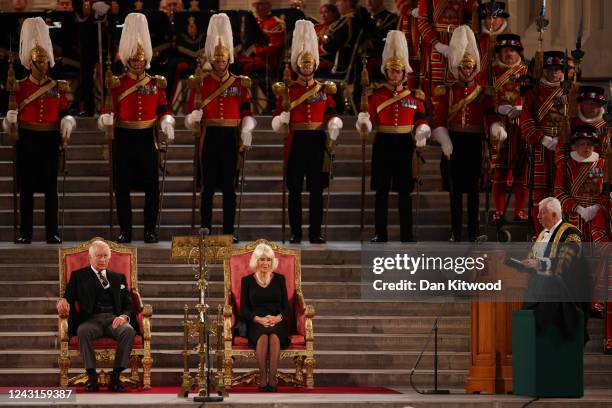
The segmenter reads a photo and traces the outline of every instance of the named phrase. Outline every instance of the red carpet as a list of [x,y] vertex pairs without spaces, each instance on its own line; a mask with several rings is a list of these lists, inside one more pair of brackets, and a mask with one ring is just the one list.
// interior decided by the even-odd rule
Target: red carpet
[[[286,386],[279,386],[278,393],[314,394],[400,394],[400,392],[383,387],[316,387],[312,390],[307,390],[303,388]],[[174,387],[154,387],[150,390],[144,390],[137,388],[126,388],[126,393],[159,394],[177,394],[181,388],[176,386]],[[232,389],[229,393],[258,393],[257,387],[253,386],[240,386]],[[83,387],[77,387],[77,393],[86,393]],[[98,393],[111,393],[102,388]],[[196,392],[192,390],[189,394],[193,396]]]

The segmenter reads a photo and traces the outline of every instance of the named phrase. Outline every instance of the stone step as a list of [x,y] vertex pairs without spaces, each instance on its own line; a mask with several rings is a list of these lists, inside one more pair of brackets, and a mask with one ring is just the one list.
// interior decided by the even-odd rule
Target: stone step
[[[416,351],[420,350],[426,345],[428,333],[416,334],[325,333],[315,331],[315,350],[366,350],[373,351],[377,350],[392,351],[406,350]],[[57,337],[57,331],[44,331],[42,332],[0,332],[0,343],[1,349],[56,349]],[[181,350],[183,343],[183,332],[158,332],[154,330],[152,337],[152,344],[154,348],[168,350]],[[456,351],[465,352],[469,351],[469,334],[439,334],[438,341],[438,350],[443,351]],[[213,344],[217,343],[213,336]],[[431,346],[433,351],[433,342]]]
[[[318,369],[336,369],[340,368],[351,369],[381,368],[394,369],[400,369],[413,366],[420,352],[372,351],[325,351],[314,351]],[[0,351],[0,369],[15,367],[28,368],[34,368],[43,366],[58,368],[59,350],[23,350]],[[463,352],[440,352],[438,358],[439,369],[464,370],[469,369],[469,353]],[[177,368],[182,366],[182,350],[161,350],[153,349],[152,354],[155,368]],[[256,369],[256,360],[238,357],[235,362],[235,367]],[[433,352],[427,352],[423,357],[420,363],[421,367],[433,367]],[[279,368],[291,370],[294,366],[290,359],[282,359]],[[71,359],[71,367],[83,367],[81,356]],[[190,359],[190,366],[197,367],[198,359],[197,354],[193,354]],[[213,349],[212,356],[217,355]],[[608,368],[612,370],[612,364]]]
[[[470,303],[452,303],[444,304],[433,302],[414,302],[383,300],[341,299],[311,299],[307,299],[307,304],[314,306],[316,313],[323,315],[333,314],[350,316],[367,314],[374,316],[387,316],[393,314],[400,316],[410,316],[419,313],[429,315],[435,315],[440,312],[443,306],[445,316],[464,316],[469,314]],[[23,314],[54,314],[57,295],[50,297],[38,297],[0,298],[0,314],[10,314],[19,309]],[[195,304],[195,295],[171,298],[167,297],[143,297],[143,303],[152,305],[154,313],[165,314],[175,314],[182,311],[185,304]],[[216,310],[218,304],[222,303],[222,299],[210,297],[206,300],[212,309]]]
[[[341,369],[315,369],[315,384],[319,386],[336,386],[340,383],[344,386],[410,386],[410,369],[365,369],[361,370]],[[29,369],[6,369],[0,370],[0,386],[44,386],[55,385],[59,382],[57,369],[44,367]],[[446,388],[463,389],[468,375],[467,370],[439,370],[438,375],[438,383],[440,388]],[[181,383],[182,369],[158,369],[154,367],[152,371],[152,384],[159,386],[177,386]],[[585,385],[591,389],[612,387],[612,372],[608,371],[601,372],[586,372],[584,378]],[[433,369],[428,369],[416,370],[414,377],[414,384],[420,389],[428,389],[433,387]],[[75,368],[69,371],[74,375],[81,373],[82,369]],[[552,406],[546,405],[547,408],[561,407],[560,402],[554,402]],[[488,402],[483,405],[478,405],[478,408],[490,407],[492,403]],[[604,405],[589,405],[589,407],[603,407],[607,403],[603,402]],[[406,403],[401,403],[396,408],[404,407]],[[457,402],[447,406],[458,407]],[[238,373],[246,370],[235,369]],[[433,407],[436,405],[428,405],[427,407]],[[191,375],[195,374],[194,368]]]
[[[281,226],[277,223],[273,225],[242,225],[239,238],[244,241],[252,241],[264,237],[270,240],[280,241],[282,237]],[[108,225],[66,225],[63,237],[68,241],[85,241],[94,236],[108,236]],[[360,225],[333,225],[329,224],[326,236],[329,241],[357,241],[360,236]],[[425,241],[446,241],[450,235],[450,227],[446,225],[431,226],[421,225],[414,233],[418,240]],[[159,238],[164,241],[168,241],[172,236],[181,235],[190,235],[192,231],[189,225],[168,225],[164,224],[161,228]],[[508,228],[514,240],[525,241],[526,233],[526,227],[512,226]],[[12,242],[14,238],[13,226],[0,226],[0,241],[7,241]],[[143,243],[143,229],[142,225],[135,224],[132,235],[133,241]],[[34,241],[43,242],[45,237],[44,227],[35,225],[33,235]],[[388,232],[390,241],[399,241],[399,226],[389,225]],[[364,233],[364,239],[368,239],[374,235],[373,226],[366,226]],[[488,236],[490,241],[497,240],[494,229],[489,228]],[[213,224],[213,234],[221,230],[221,225]],[[308,237],[307,227],[303,226],[303,236]],[[289,239],[289,227],[287,226],[285,240]],[[115,225],[114,239],[118,234],[118,230]],[[481,230],[485,234],[485,226],[481,224]],[[465,231],[463,239],[467,238]],[[305,240],[303,245],[308,243]]]
[[[405,333],[418,334],[429,334],[436,316],[421,315],[420,313],[412,316],[314,316],[313,323],[316,332],[342,333],[353,334],[359,333],[370,334],[400,334]],[[57,314],[28,315],[26,320],[23,315],[15,314],[13,315],[0,315],[0,326],[5,331],[23,331],[30,332],[49,329],[57,326]],[[438,329],[440,333],[455,334],[469,334],[470,326],[470,316],[455,316],[450,319],[440,319],[438,323]],[[154,314],[153,321],[155,332],[179,332],[182,328],[183,315],[175,314]],[[208,315],[211,320],[217,319],[215,313]]]

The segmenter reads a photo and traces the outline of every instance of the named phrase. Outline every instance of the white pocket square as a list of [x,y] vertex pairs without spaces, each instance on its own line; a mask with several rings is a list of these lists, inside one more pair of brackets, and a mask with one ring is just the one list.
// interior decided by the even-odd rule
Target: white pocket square
[[127,287],[123,284],[121,284],[120,289],[124,289]]

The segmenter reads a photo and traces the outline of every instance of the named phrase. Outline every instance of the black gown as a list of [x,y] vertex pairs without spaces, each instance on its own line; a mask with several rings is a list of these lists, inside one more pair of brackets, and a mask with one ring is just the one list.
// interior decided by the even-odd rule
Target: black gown
[[[273,273],[272,279],[269,285],[264,288],[259,285],[256,280],[253,273],[242,278],[241,285],[241,315],[245,319],[247,326],[247,335],[250,348],[255,348],[259,337],[263,334],[276,334],[280,341],[281,348],[286,349],[290,344],[289,332],[287,324],[289,313],[288,299],[284,275]],[[272,327],[265,327],[258,323],[253,322],[254,316],[264,317],[268,315],[277,315],[282,314],[283,320]]]

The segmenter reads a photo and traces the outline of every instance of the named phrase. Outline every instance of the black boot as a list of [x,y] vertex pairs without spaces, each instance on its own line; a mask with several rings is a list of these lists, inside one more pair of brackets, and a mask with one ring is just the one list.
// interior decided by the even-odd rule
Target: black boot
[[154,231],[145,231],[144,236],[144,242],[147,243],[156,243],[158,242],[158,238]]
[[99,386],[97,373],[94,370],[93,374],[89,373],[88,374],[88,379],[85,385],[85,391],[90,392],[95,392],[99,391]]
[[16,244],[31,244],[32,240],[32,237],[27,235],[21,234],[15,241]]
[[126,390],[125,389],[121,382],[120,377],[120,373],[113,371],[111,375],[110,382],[108,387],[108,391],[115,392],[123,392]]
[[61,244],[62,242],[62,240],[57,233],[52,233],[54,234],[47,235],[46,240],[47,244]]
[[131,243],[131,233],[122,230],[119,235],[116,242],[119,243]]

